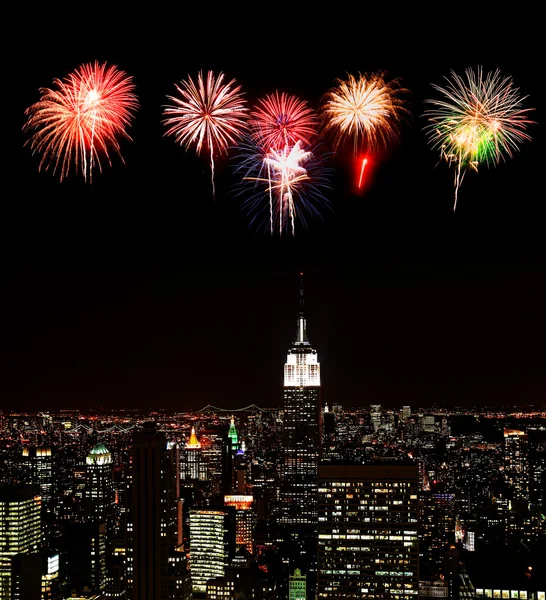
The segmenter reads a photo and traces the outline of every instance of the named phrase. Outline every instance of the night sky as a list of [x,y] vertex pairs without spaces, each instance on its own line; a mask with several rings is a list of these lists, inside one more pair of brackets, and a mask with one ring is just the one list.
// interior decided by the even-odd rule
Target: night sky
[[[198,409],[208,404],[230,408],[282,405],[282,367],[296,332],[300,275],[304,271],[307,331],[321,363],[324,402],[346,405],[497,405],[546,404],[546,209],[544,199],[544,94],[537,15],[530,11],[502,16],[467,14],[446,24],[430,15],[431,25],[400,14],[393,22],[371,14],[363,25],[344,14],[318,14],[310,23],[291,13],[283,27],[273,15],[177,15],[170,12],[105,19],[93,4],[92,19],[75,19],[69,28],[49,12],[20,16],[21,35],[8,68],[8,110],[1,240],[2,247],[0,408],[38,410],[76,407]],[[162,109],[177,82],[201,70],[222,71],[241,85],[250,104],[276,90],[296,95],[316,109],[324,92],[347,74],[383,72],[400,79],[410,91],[411,120],[403,126],[400,142],[375,170],[364,195],[353,192],[350,164],[343,152],[332,160],[331,209],[284,239],[252,230],[232,189],[235,179],[229,157],[216,160],[216,198],[211,195],[209,162],[164,136]],[[39,98],[39,87],[48,87],[83,63],[96,61],[114,64],[133,77],[140,106],[121,148],[125,165],[115,154],[91,185],[76,175],[61,183],[51,171],[38,172],[38,160],[24,144],[24,110]],[[423,131],[424,100],[436,95],[430,83],[444,84],[444,76],[480,65],[512,77],[536,123],[526,130],[534,138],[504,162],[467,173],[460,188],[457,212],[453,213],[453,172],[430,146]]]

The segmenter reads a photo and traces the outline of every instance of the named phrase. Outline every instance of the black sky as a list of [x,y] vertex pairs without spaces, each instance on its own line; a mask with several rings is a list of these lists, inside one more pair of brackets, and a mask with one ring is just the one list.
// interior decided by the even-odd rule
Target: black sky
[[[0,408],[131,407],[199,408],[209,403],[228,407],[281,405],[282,367],[296,328],[300,271],[304,272],[309,337],[321,360],[324,402],[345,404],[517,404],[546,402],[546,263],[544,183],[544,104],[537,20],[531,10],[516,17],[466,16],[450,21],[430,15],[431,25],[405,18],[369,17],[361,26],[341,13],[314,16],[318,23],[286,17],[287,29],[256,13],[212,17],[171,14],[128,15],[122,27],[93,11],[93,17],[62,27],[48,11],[27,18],[13,63],[14,95],[8,94],[10,138],[2,206],[2,289]],[[349,73],[385,71],[401,80],[411,92],[412,119],[403,132],[400,144],[377,170],[365,196],[353,195],[342,161],[335,163],[331,211],[289,240],[251,231],[232,192],[233,179],[227,160],[217,163],[216,198],[211,199],[209,164],[162,135],[161,110],[175,83],[201,69],[220,71],[240,82],[250,102],[276,89],[300,96],[314,106],[336,79]],[[62,183],[50,172],[38,173],[38,160],[23,144],[24,109],[39,98],[38,89],[93,60],[115,64],[134,78],[140,106],[130,131],[133,141],[121,144],[125,165],[118,158],[89,184],[76,177]],[[504,163],[467,174],[460,189],[457,213],[453,213],[453,174],[427,143],[422,130],[424,103],[445,75],[478,65],[510,75],[533,111],[532,139]]]

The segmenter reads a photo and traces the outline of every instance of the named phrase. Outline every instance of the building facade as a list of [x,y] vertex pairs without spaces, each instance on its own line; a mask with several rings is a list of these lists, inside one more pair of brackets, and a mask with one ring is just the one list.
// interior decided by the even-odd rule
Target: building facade
[[41,545],[41,504],[40,487],[33,485],[16,485],[0,484],[0,600],[41,600],[41,574],[42,568]]
[[167,443],[165,434],[158,430],[155,423],[149,422],[135,432],[134,436],[128,482],[130,489],[130,506],[128,511],[127,532],[127,580],[130,600],[176,600],[183,598],[186,575],[186,563],[184,554],[180,552],[179,541],[179,505],[177,496],[179,463],[177,453],[178,447]]
[[318,519],[317,599],[357,598],[394,599],[417,599],[419,590],[418,514],[418,465],[413,463],[395,464],[389,462],[378,464],[338,464],[320,465],[318,469],[319,494]]

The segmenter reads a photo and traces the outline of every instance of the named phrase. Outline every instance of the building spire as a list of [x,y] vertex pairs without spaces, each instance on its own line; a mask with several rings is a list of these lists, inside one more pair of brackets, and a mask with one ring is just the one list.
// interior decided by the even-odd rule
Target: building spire
[[304,312],[304,293],[303,272],[300,272],[300,316],[303,316]]
[[232,415],[230,422],[230,426],[229,430],[228,435],[231,441],[232,449],[238,449],[238,436],[234,422],[234,418]]
[[297,332],[297,336],[295,342],[297,344],[310,344],[307,337],[306,326],[306,322],[304,314],[304,299],[303,272],[300,272],[300,289],[299,312],[298,325]]
[[197,438],[195,428],[196,427],[192,426],[191,431],[190,438],[189,440],[186,444],[186,449],[196,449],[201,448],[201,445]]

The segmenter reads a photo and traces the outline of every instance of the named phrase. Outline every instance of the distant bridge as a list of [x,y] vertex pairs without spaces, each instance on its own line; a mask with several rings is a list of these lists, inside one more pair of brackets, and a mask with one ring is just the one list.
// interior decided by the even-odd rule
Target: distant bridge
[[198,413],[217,413],[215,412],[225,413],[254,412],[252,413],[266,411],[271,409],[262,408],[254,404],[245,407],[233,409],[226,409],[208,404],[208,405],[196,411]]

